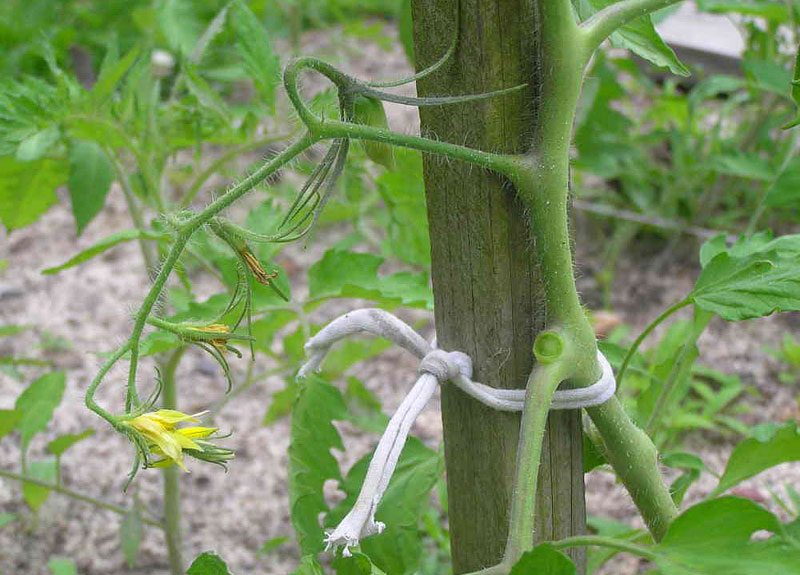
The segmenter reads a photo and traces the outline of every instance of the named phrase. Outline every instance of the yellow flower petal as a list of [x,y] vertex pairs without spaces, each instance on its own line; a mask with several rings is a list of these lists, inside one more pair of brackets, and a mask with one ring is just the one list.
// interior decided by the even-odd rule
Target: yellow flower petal
[[209,427],[191,426],[193,427],[188,427],[177,429],[176,432],[182,435],[191,439],[201,439],[207,437],[220,429],[216,427]]
[[188,415],[180,411],[168,409],[161,409],[151,414],[146,414],[141,417],[148,417],[166,426],[170,426],[174,427],[175,424],[186,421],[199,422],[197,417],[207,412],[202,412],[198,414]]
[[202,447],[200,446],[188,437],[181,434],[177,431],[169,433],[170,437],[179,445],[181,449],[191,449],[195,450],[202,451]]

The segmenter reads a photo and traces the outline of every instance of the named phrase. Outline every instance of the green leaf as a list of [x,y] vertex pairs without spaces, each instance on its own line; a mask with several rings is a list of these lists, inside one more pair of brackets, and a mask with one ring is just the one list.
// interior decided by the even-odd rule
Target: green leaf
[[186,344],[174,333],[163,330],[154,330],[146,335],[139,343],[139,352],[142,357],[149,356],[173,350]]
[[315,556],[311,555],[306,555],[301,558],[301,561],[298,567],[291,575],[326,575],[322,567],[317,560]]
[[121,243],[134,240],[143,239],[162,241],[168,240],[168,236],[150,231],[133,229],[113,234],[101,240],[95,244],[77,254],[66,262],[60,265],[42,270],[42,274],[49,275],[58,273],[64,270],[78,265],[108,250]]
[[689,297],[698,307],[717,314],[729,321],[736,321],[769,315],[778,311],[800,310],[800,236],[786,236],[770,241],[763,235],[742,239],[729,249],[724,249],[719,239],[712,240],[713,244],[702,253],[702,258],[706,263]]
[[315,377],[310,377],[303,381],[299,396],[292,412],[289,454],[289,477],[288,486],[290,502],[290,514],[302,554],[315,554],[323,549],[324,531],[318,520],[319,515],[328,510],[323,493],[323,484],[330,479],[341,480],[341,475],[337,461],[330,451],[334,448],[344,450],[341,438],[332,421],[346,419],[346,408],[341,394],[338,389]]
[[[438,454],[425,446],[422,442],[412,437],[408,439],[388,487],[376,511],[376,519],[386,524],[386,530],[381,534],[361,540],[360,549],[374,564],[387,573],[398,574],[413,573],[418,569],[422,550],[422,541],[419,526],[420,519],[429,499],[429,495],[440,473],[440,459]],[[325,519],[326,527],[335,527],[352,507],[365,478],[371,455],[367,455],[354,465],[340,487],[348,496]]]
[[538,545],[532,550],[524,553],[510,571],[510,575],[573,575],[577,572],[575,564],[567,557],[547,543]]
[[791,208],[796,208],[800,199],[800,158],[795,157],[791,159],[782,172],[778,176],[768,190],[765,200],[765,205],[778,208],[782,207]]
[[187,575],[232,575],[223,559],[217,553],[212,551],[201,553],[193,562],[187,571]]
[[[27,476],[36,479],[50,483],[54,483],[57,476],[57,460],[53,456],[49,458],[30,462],[27,468]],[[34,512],[38,511],[42,504],[48,499],[51,489],[28,482],[24,482],[22,488],[23,497],[25,501]]]
[[742,62],[742,67],[748,80],[755,88],[769,92],[788,98],[792,87],[792,75],[790,71],[783,67],[779,62],[771,60],[747,59]]
[[9,231],[24,227],[34,222],[58,200],[55,192],[56,188],[65,182],[67,173],[67,164],[62,160],[47,158],[32,162],[19,162],[11,156],[0,156],[0,219]]
[[106,60],[101,68],[99,76],[91,91],[91,99],[95,106],[99,106],[103,104],[113,95],[114,91],[124,77],[137,61],[141,53],[141,46],[135,46],[120,60],[116,60],[117,50],[113,51],[115,57],[114,61]]
[[283,536],[279,536],[270,539],[266,541],[258,551],[258,555],[264,556],[268,554],[274,550],[290,542],[290,538]]
[[767,434],[747,439],[737,445],[732,452],[718,486],[714,489],[714,494],[719,494],[748,478],[752,477],[771,467],[787,462],[800,460],[800,430],[794,421],[777,428],[771,428]]
[[134,568],[143,537],[143,525],[140,506],[137,502],[123,518],[120,524],[120,536],[121,548],[127,564],[130,568]]
[[23,414],[21,411],[14,409],[0,409],[0,438],[5,436],[17,427],[18,423],[22,420]]
[[200,13],[194,0],[164,0],[158,3],[157,13],[158,23],[164,37],[173,51],[187,57],[193,52],[194,48],[204,29],[204,25],[200,18]]
[[389,220],[386,225],[387,239],[385,247],[387,251],[405,262],[422,266],[426,269],[430,267],[430,242],[427,221],[427,210],[424,184],[422,174],[422,154],[414,150],[396,149],[395,156],[397,167],[393,170],[384,172],[377,180],[377,186],[388,212]]
[[262,318],[253,322],[251,327],[252,335],[255,339],[255,347],[265,352],[270,352],[273,340],[278,331],[283,328],[297,317],[295,312],[287,310],[277,310],[267,314]]
[[763,181],[772,181],[775,177],[774,170],[768,161],[755,154],[740,154],[736,154],[722,155],[716,158],[715,163],[718,172],[728,175],[744,178]]
[[789,17],[789,11],[787,5],[769,0],[698,0],[697,5],[700,10],[707,12],[719,14],[735,13],[746,16],[758,17],[781,23],[788,21]]
[[17,519],[15,515],[8,513],[4,512],[0,512],[0,530],[4,527]]
[[789,129],[800,124],[800,43],[798,43],[798,47],[796,52],[793,77],[792,82],[791,97],[795,104],[795,117],[781,128],[785,129]]
[[80,441],[93,435],[95,431],[92,429],[88,429],[79,434],[64,434],[49,442],[46,447],[49,452],[58,457],[59,457],[68,449]]
[[19,396],[16,401],[15,408],[23,414],[18,426],[21,433],[23,451],[26,449],[32,437],[37,433],[45,429],[53,414],[54,409],[59,405],[63,396],[65,385],[65,376],[63,372],[53,372],[45,375],[36,380],[25,390]]
[[78,141],[71,146],[69,157],[70,169],[68,181],[68,188],[79,235],[104,206],[107,195],[114,180],[114,168],[100,146],[94,142]]
[[21,141],[16,152],[16,159],[22,162],[28,162],[38,160],[44,156],[60,139],[61,133],[57,125],[52,125],[38,131]]
[[371,562],[369,557],[361,553],[352,553],[351,557],[338,556],[334,558],[333,565],[337,575],[385,575],[385,573]]
[[272,400],[262,422],[263,426],[268,426],[277,421],[291,412],[293,406],[297,399],[298,392],[294,384],[288,384],[285,388],[272,394]]
[[413,65],[415,61],[415,57],[413,35],[413,21],[410,0],[398,0],[398,13],[397,17],[398,33],[399,38],[409,62]]
[[767,541],[751,541],[753,533],[763,530],[778,534],[783,529],[776,517],[750,500],[732,497],[724,497],[703,502],[690,508],[674,520],[662,542],[653,549],[657,552],[656,562],[664,575],[792,575],[800,574],[800,549],[774,537]]
[[342,250],[333,249],[327,251],[323,257],[308,270],[309,290],[311,298],[343,297],[367,299],[391,306],[401,305],[429,309],[433,306],[432,296],[426,276],[404,272],[378,277],[378,269],[384,261],[382,257]]
[[[651,16],[647,15],[631,21],[611,35],[611,42],[614,46],[627,49],[644,59],[659,67],[666,67],[674,74],[681,76],[689,76],[690,72],[678,59],[674,52],[663,40],[654,28]],[[587,10],[584,4],[579,9],[583,18],[589,17],[590,12],[595,12],[614,4],[618,0],[589,0],[592,10]]]
[[700,478],[701,472],[706,471],[706,468],[702,460],[694,454],[681,452],[672,452],[662,456],[661,460],[664,465],[673,468],[684,469],[684,473],[675,479],[670,486],[670,493],[676,505],[680,505],[689,487]]
[[238,1],[233,4],[229,13],[229,18],[236,41],[236,47],[243,61],[245,69],[253,80],[264,102],[269,106],[273,106],[275,89],[280,82],[281,68],[280,60],[273,50],[271,40],[266,30],[258,19],[253,13],[243,2]]
[[77,568],[74,561],[72,559],[64,558],[51,558],[48,562],[48,567],[52,575],[78,575]]

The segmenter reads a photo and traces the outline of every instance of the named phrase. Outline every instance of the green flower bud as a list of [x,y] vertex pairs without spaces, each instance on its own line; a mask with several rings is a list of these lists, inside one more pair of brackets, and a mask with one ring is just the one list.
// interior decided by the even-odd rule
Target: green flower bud
[[[369,126],[381,128],[388,128],[388,123],[383,104],[380,100],[374,98],[358,95],[355,100],[354,107],[353,122]],[[360,140],[361,143],[368,157],[373,161],[389,169],[393,169],[395,166],[394,156],[392,146],[386,143],[368,140]]]

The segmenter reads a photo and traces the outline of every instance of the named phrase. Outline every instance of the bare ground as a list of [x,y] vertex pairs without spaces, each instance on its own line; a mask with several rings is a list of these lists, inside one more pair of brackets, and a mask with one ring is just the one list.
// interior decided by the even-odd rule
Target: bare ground
[[[83,407],[83,393],[100,362],[92,352],[106,351],[123,340],[131,327],[130,315],[148,287],[137,245],[124,245],[88,263],[55,276],[41,276],[41,269],[61,262],[110,233],[131,227],[120,192],[113,190],[106,208],[78,239],[66,197],[35,225],[2,238],[0,259],[10,259],[10,266],[0,277],[0,322],[36,326],[21,336],[0,340],[0,355],[43,357],[67,373],[67,391],[45,438],[95,427],[97,435],[75,446],[63,459],[63,483],[69,487],[124,506],[131,501],[119,489],[131,463],[132,448]],[[286,574],[297,564],[297,551],[288,544],[262,558],[256,552],[267,539],[292,535],[289,521],[286,476],[289,427],[285,419],[265,428],[261,422],[272,395],[285,384],[274,376],[242,393],[220,412],[214,423],[234,432],[228,443],[237,453],[229,473],[197,464],[183,482],[183,527],[186,535],[185,556],[188,560],[204,550],[219,549],[235,573]],[[34,519],[21,502],[19,484],[0,480],[0,511],[18,514],[23,519],[0,530],[0,575],[46,575],[50,556],[72,557],[82,575],[167,574],[163,534],[147,528],[138,567],[126,567],[118,542],[119,515],[54,494]],[[726,373],[735,373],[760,393],[747,399],[753,407],[748,423],[797,417],[797,388],[778,383],[778,364],[762,350],[768,346],[776,347],[785,332],[798,329],[796,315],[732,324],[715,322],[701,340],[702,361]],[[621,263],[614,291],[614,310],[634,331],[643,327],[665,305],[676,300],[690,289],[696,272],[692,257],[679,254],[678,261],[654,267],[651,253],[638,253]],[[334,53],[361,76],[401,76],[409,72],[402,53],[386,53],[371,44],[331,42],[329,37],[311,36],[305,52]],[[353,369],[382,400],[387,414],[397,406],[415,371],[414,362],[396,350]],[[214,365],[193,350],[180,367],[181,408],[189,412],[203,410],[224,392],[224,383]],[[607,516],[640,525],[628,496],[608,473],[596,472],[586,477],[589,514]],[[769,490],[781,491],[785,483],[799,484],[800,464],[785,464],[745,483],[742,493],[769,503]],[[721,471],[732,444],[711,436],[696,436],[690,443],[712,469]],[[160,507],[160,474],[149,470],[138,477],[133,490],[153,516]],[[597,301],[595,255],[578,248],[580,286],[590,304]],[[442,437],[437,405],[425,411],[412,432],[434,446]],[[343,427],[348,452],[342,459],[348,465],[372,446],[377,438]],[[9,408],[35,372],[27,370],[23,382],[0,374],[0,408]],[[320,236],[308,250],[292,245],[285,257],[301,271],[321,253],[326,238]],[[122,405],[123,397],[120,370],[111,373],[98,398],[106,405]],[[415,112],[390,108],[390,120],[395,128],[411,132],[418,127]],[[19,451],[7,438],[0,453],[0,469],[18,470]],[[39,336],[45,331],[70,342],[67,350],[38,349]],[[692,503],[714,487],[714,478],[707,475],[691,489],[686,501]],[[625,559],[605,572],[630,575],[637,572],[637,561]],[[596,244],[578,218],[578,246]],[[334,317],[343,309],[340,303],[319,310],[321,320]],[[31,457],[42,454],[44,439],[35,440]],[[212,285],[201,278],[199,292]]]

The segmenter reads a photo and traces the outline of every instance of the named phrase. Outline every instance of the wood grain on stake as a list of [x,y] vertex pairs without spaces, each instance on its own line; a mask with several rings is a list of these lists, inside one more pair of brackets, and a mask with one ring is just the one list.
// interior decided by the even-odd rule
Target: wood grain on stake
[[[424,170],[431,240],[436,322],[440,348],[466,352],[474,361],[475,379],[499,388],[523,388],[532,364],[532,342],[544,323],[540,279],[536,273],[535,246],[531,245],[526,217],[509,184],[497,176],[474,167],[425,156]],[[490,410],[452,386],[444,386],[442,401],[454,573],[462,573],[495,564],[501,559],[505,546],[520,416]],[[460,41],[454,60],[418,84],[419,96],[470,94],[535,82],[533,0],[460,0]],[[556,539],[583,532],[585,521],[582,460],[579,411],[550,414],[540,475],[537,536],[539,540]],[[535,96],[531,89],[485,102],[420,109],[422,134],[490,151],[520,152],[532,130],[532,103]],[[446,51],[452,38],[457,0],[412,1],[418,71],[433,63]],[[571,555],[582,564],[580,550]]]

